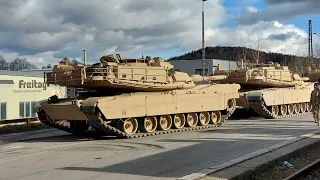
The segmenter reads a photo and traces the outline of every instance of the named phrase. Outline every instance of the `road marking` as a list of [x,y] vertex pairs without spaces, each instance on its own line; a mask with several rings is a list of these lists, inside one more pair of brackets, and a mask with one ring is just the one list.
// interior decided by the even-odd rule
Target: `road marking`
[[271,151],[275,150],[293,143],[306,138],[309,137],[313,136],[319,133],[320,133],[320,130],[316,130],[311,132],[297,137],[293,137],[292,139],[276,144],[267,148],[256,151],[226,162],[219,165],[207,168],[202,170],[198,172],[187,175],[180,178],[177,179],[179,180],[194,180],[203,177],[207,175],[226,168],[242,162],[267,153]]

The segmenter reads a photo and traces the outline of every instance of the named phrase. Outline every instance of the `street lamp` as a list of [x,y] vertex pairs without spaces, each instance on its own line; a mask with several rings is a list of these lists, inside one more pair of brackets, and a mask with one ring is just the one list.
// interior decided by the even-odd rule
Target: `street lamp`
[[208,0],[202,0],[202,74],[204,77],[205,73],[205,54],[204,39],[204,2]]

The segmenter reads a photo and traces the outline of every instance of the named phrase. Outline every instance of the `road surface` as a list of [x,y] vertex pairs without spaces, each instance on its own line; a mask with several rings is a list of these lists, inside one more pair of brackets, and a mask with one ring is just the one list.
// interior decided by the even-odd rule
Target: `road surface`
[[7,180],[49,180],[53,179],[84,180],[88,179],[93,180],[103,180],[107,179],[118,180],[139,180],[146,179],[150,180],[175,179],[236,158],[244,155],[273,145],[310,132],[318,129],[310,115],[276,120],[270,119],[253,118],[249,120],[229,120],[222,126],[213,130],[200,130],[192,132],[185,132],[133,139],[117,139],[105,137],[98,139],[79,138],[68,134],[58,130],[48,130],[40,132],[33,132],[15,135],[0,136],[0,164],[1,174],[0,179]]

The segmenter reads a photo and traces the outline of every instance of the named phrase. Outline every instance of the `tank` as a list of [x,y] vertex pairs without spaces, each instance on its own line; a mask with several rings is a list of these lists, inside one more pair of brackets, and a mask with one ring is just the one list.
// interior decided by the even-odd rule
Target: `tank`
[[172,133],[207,128],[211,128],[219,126],[231,116],[236,108],[236,100],[239,96],[240,84],[214,84],[210,81],[226,79],[226,75],[206,76],[196,75],[190,76],[184,72],[174,71],[174,66],[160,58],[153,58],[149,56],[145,58],[135,59],[122,59],[118,53],[116,56],[110,55],[104,56],[100,58],[100,63],[96,63],[91,65],[86,63],[86,52],[84,52],[84,64],[70,64],[67,58],[62,61],[50,72],[46,73],[44,78],[49,87],[51,84],[76,88],[83,88],[87,91],[74,98],[60,98],[53,96],[37,104],[36,111],[40,120],[48,125],[73,134],[84,134],[91,133],[101,135],[110,135],[125,138],[133,138],[168,133]]
[[215,81],[222,83],[236,83],[241,85],[240,96],[237,100],[237,104],[238,108],[248,109],[252,109],[262,117],[275,119],[278,118],[301,115],[310,113],[312,107],[309,103],[311,93],[313,89],[313,82],[306,82],[310,80],[305,77],[301,77],[297,74],[292,74],[287,66],[281,66],[280,64],[271,62],[266,64],[251,64],[250,62],[237,62],[238,66],[238,69],[226,72],[218,67],[214,73],[216,75],[226,75],[227,78]]
[[224,75],[229,76],[219,81],[223,83],[228,83],[232,82],[241,84],[241,88],[246,89],[267,88],[274,87],[290,87],[299,85],[303,85],[305,79],[303,79],[297,74],[292,74],[288,67],[289,66],[282,66],[278,63],[274,63],[270,62],[266,64],[253,64],[248,62],[240,64],[241,63],[237,62],[239,69],[228,71],[222,70],[218,67],[213,74],[218,75]]
[[313,65],[306,67],[305,71],[307,76],[308,77],[310,82],[317,82],[320,78],[320,69],[319,65],[315,64],[311,64]]

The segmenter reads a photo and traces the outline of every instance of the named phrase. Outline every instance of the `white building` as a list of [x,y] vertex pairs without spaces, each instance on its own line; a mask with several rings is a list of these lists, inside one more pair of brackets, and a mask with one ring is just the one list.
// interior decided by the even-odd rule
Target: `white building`
[[[175,70],[188,73],[190,76],[195,74],[199,74],[202,75],[202,60],[200,59],[197,59],[193,60],[172,60],[167,62],[169,62],[173,65],[175,66]],[[235,61],[222,60],[218,59],[206,59],[205,62],[205,75],[209,75],[213,73],[217,65],[220,64],[220,67],[223,69],[233,69],[237,68],[237,65]]]
[[54,86],[53,85],[47,86],[44,82],[44,72],[49,71],[47,70],[18,71],[10,71],[0,70],[0,120],[8,119],[31,118],[37,116],[32,107],[38,101],[46,99],[53,95],[56,95],[60,98],[65,98],[67,93],[66,87]]

